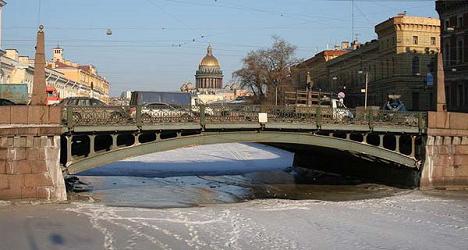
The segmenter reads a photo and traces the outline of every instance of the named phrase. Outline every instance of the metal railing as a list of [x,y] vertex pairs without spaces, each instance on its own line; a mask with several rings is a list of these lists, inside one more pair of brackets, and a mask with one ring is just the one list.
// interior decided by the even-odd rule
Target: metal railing
[[323,106],[298,106],[292,105],[288,106],[262,105],[201,105],[199,106],[180,106],[169,109],[149,108],[142,106],[106,106],[84,107],[77,106],[64,108],[62,118],[63,124],[69,128],[80,126],[123,126],[128,125],[137,126],[167,124],[197,124],[203,126],[210,124],[235,124],[260,123],[259,113],[267,113],[267,123],[312,124],[319,128],[325,125],[335,124],[340,125],[365,125],[371,128],[375,126],[384,126],[407,127],[423,129],[427,128],[427,112],[397,112],[378,110],[334,109]]

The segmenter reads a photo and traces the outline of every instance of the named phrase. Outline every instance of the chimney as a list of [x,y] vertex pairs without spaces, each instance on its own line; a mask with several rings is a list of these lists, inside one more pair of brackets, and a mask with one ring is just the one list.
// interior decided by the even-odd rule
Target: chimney
[[28,56],[20,56],[18,62],[19,60],[19,63],[25,66],[29,66],[29,60],[30,60]]
[[403,11],[403,12],[397,14],[398,17],[403,17],[407,15],[407,11]]
[[5,50],[6,54],[5,55],[6,57],[11,59],[15,61],[18,61],[19,55],[18,51],[15,49],[7,49]]
[[353,50],[355,50],[359,48],[361,44],[360,43],[358,40],[354,40],[351,45]]
[[349,49],[350,47],[350,45],[349,41],[342,41],[341,45],[341,49],[346,50],[344,49]]

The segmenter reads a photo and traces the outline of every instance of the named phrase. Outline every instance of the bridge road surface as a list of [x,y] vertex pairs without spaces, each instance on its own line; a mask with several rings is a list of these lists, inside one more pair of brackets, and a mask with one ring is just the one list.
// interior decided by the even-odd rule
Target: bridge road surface
[[408,191],[391,197],[378,199],[336,202],[309,200],[258,200],[234,204],[211,205],[203,207],[160,209],[152,209],[125,207],[108,207],[102,204],[78,202],[69,204],[39,205],[16,205],[0,203],[0,249],[5,250],[18,249],[380,249],[468,249],[468,202],[467,195],[457,196],[429,196],[417,191]]

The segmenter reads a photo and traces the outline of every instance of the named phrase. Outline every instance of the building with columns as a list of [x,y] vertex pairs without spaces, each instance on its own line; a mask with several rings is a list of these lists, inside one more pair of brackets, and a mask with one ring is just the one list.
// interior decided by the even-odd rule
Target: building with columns
[[47,63],[47,68],[52,69],[59,72],[63,74],[66,78],[78,83],[82,87],[90,90],[87,96],[93,97],[107,103],[109,100],[109,93],[110,87],[109,83],[103,76],[99,75],[95,66],[93,65],[81,65],[77,63],[65,59],[63,55],[63,48],[57,47],[53,49],[53,55],[52,60]]
[[310,87],[314,90],[331,91],[330,86],[327,66],[327,62],[335,58],[343,55],[351,51],[351,48],[348,46],[349,42],[343,42],[341,46],[336,48],[332,50],[325,50],[321,52],[299,64],[291,68],[292,80],[293,86],[299,89],[305,89]]
[[199,68],[196,72],[195,79],[196,77],[196,88],[200,90],[201,89],[210,89],[214,90],[223,88],[223,73],[221,69],[220,65],[217,59],[213,54],[211,45],[209,45],[207,49],[207,53],[205,57],[200,61]]
[[386,102],[389,95],[400,95],[401,99],[409,110],[435,110],[436,99],[435,82],[436,59],[440,49],[440,20],[435,18],[408,16],[404,12],[374,26],[378,38],[369,42],[356,46],[346,53],[336,56],[329,60],[321,56],[320,63],[315,63],[316,69],[310,68],[311,64],[303,67],[306,72],[301,72],[301,67],[296,67],[300,70],[294,74],[302,74],[302,82],[304,82],[304,76],[308,71],[312,80],[319,77],[322,90],[331,91],[337,93],[343,91],[346,95],[345,104],[352,108],[365,105],[365,90],[366,77],[368,81],[368,105],[382,107]]
[[[55,91],[59,98],[82,96],[91,96],[107,102],[109,93],[109,84],[104,78],[99,76],[93,65],[80,65],[64,60],[62,55],[63,50],[59,48],[61,50],[54,49],[54,54],[53,58],[57,61],[61,61],[65,64],[78,68],[80,72],[84,72],[79,77],[75,77],[64,70],[60,67],[56,67],[49,64],[45,71],[47,91]],[[21,54],[15,49],[2,49],[1,40],[1,22],[2,8],[7,2],[0,0],[0,84],[26,84],[28,88],[28,94],[30,98],[33,87],[34,63],[34,59]]]
[[[34,65],[34,59],[32,59],[27,56],[22,55],[15,49],[7,49],[4,51],[0,51],[0,61],[1,65],[0,70],[0,84],[26,84],[28,87],[28,95],[31,97],[33,85]],[[53,69],[47,68],[45,73],[47,88],[54,88],[57,92],[59,97],[62,98],[80,96],[89,96],[91,91],[89,87],[69,79],[62,73]]]
[[249,91],[242,89],[238,85],[234,83],[223,85],[223,74],[218,59],[214,56],[212,48],[210,44],[207,49],[207,54],[202,58],[195,76],[196,80],[195,85],[190,82],[183,83],[180,89],[183,92],[187,92],[192,93],[192,98],[195,103],[204,104],[226,102],[232,101],[239,97],[244,97],[252,95]]

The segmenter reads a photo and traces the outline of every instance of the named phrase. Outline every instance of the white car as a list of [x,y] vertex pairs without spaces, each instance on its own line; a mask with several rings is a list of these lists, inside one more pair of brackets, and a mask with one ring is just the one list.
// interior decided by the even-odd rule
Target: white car
[[[205,114],[205,115],[212,116],[214,116],[214,112],[213,108],[209,107],[206,107],[206,105],[204,110]],[[191,108],[192,112],[196,113],[194,114],[199,114],[200,112],[200,106],[192,106]]]
[[[142,114],[141,115],[142,119],[161,118],[165,117],[170,118],[170,117],[175,118],[179,117],[184,118],[189,118],[194,117],[194,113],[188,109],[185,109],[181,107],[176,107],[169,104],[163,103],[148,103],[144,105],[143,105],[141,110]],[[135,112],[132,116],[133,117],[135,116]]]

